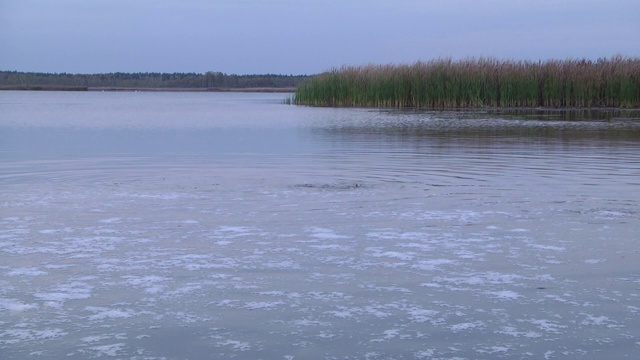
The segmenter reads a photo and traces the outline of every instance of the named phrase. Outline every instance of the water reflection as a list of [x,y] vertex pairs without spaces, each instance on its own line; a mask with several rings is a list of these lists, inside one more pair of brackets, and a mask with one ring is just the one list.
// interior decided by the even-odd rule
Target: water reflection
[[450,141],[457,144],[462,142],[473,143],[489,143],[506,141],[535,142],[556,142],[570,144],[583,144],[594,141],[601,144],[623,141],[640,142],[640,118],[634,118],[639,112],[631,110],[613,110],[607,111],[585,110],[566,111],[552,110],[505,110],[483,111],[431,112],[415,111],[385,110],[372,112],[373,116],[348,119],[333,122],[324,127],[315,127],[314,132],[320,136],[337,136],[346,141],[351,138],[362,141],[373,140],[377,137],[411,142],[422,141]]
[[[0,353],[11,358],[240,358],[373,358],[541,358],[561,355],[573,358],[630,357],[638,351],[638,236],[640,148],[637,120],[577,121],[472,112],[434,112],[292,107],[280,105],[266,96],[148,94],[131,96],[124,94],[21,94],[23,107],[4,106],[0,123]],[[39,99],[30,107],[29,96]]]

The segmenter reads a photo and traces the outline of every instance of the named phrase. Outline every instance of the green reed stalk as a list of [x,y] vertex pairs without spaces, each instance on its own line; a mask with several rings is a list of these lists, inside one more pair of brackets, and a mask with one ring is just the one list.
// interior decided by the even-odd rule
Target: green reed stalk
[[500,61],[486,58],[456,61],[442,59],[405,65],[384,65],[346,66],[322,73],[299,85],[292,102],[296,104],[316,106],[409,107],[443,109],[489,107],[609,107],[640,108],[640,59],[617,56],[608,59],[590,60],[551,60],[543,62],[517,61]]

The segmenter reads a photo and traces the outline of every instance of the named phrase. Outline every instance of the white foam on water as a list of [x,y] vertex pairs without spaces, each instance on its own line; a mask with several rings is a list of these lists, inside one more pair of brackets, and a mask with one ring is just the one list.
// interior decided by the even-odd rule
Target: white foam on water
[[130,318],[137,315],[136,312],[130,309],[113,309],[102,307],[98,307],[90,306],[85,308],[85,310],[94,313],[87,318],[90,320],[100,320],[111,319],[126,318]]
[[263,302],[259,302],[254,301],[250,302],[247,302],[244,306],[244,308],[251,310],[273,309],[274,308],[285,304],[285,303],[281,301]]
[[4,344],[8,345],[13,344],[18,344],[25,341],[43,341],[57,339],[67,335],[69,333],[59,328],[46,328],[41,330],[33,329],[13,329],[5,330],[0,330],[0,344]]
[[606,262],[606,259],[586,259],[585,258],[584,263],[589,264],[597,264]]
[[523,296],[518,293],[513,291],[507,290],[504,290],[500,291],[490,291],[484,292],[487,294],[500,300],[516,300],[522,297]]
[[435,270],[445,265],[451,265],[456,264],[457,260],[446,259],[445,257],[440,259],[420,260],[412,265],[414,268],[422,270]]
[[34,294],[35,297],[53,304],[61,304],[68,300],[90,299],[94,286],[84,282],[76,281],[72,281],[68,283],[55,286],[48,292],[39,292]]
[[105,335],[95,335],[93,336],[89,336],[81,338],[81,341],[89,343],[99,342],[111,338],[111,336]]
[[111,217],[113,218],[108,218],[100,220],[98,221],[101,223],[109,224],[113,224],[122,223],[123,219],[119,217]]
[[234,350],[241,351],[247,351],[251,349],[250,343],[237,340],[227,339],[227,340],[219,342],[218,343],[219,346],[226,346],[230,347]]
[[371,342],[376,342],[378,343],[398,338],[400,337],[401,331],[400,329],[391,329],[387,330],[384,330],[382,333],[383,336],[380,338],[374,338],[369,341]]
[[497,330],[496,329],[496,333],[503,334],[515,337],[534,338],[538,338],[542,336],[543,335],[538,332],[532,331],[520,331],[515,328],[516,327],[510,326],[504,326]]
[[477,322],[472,322],[460,323],[448,326],[454,333],[462,331],[473,330],[477,329],[480,330],[484,329],[486,326],[485,322],[479,321],[475,321]]
[[39,268],[32,267],[28,267],[30,268],[15,268],[7,272],[6,273],[7,276],[39,276],[46,275],[49,273],[48,272],[37,269]]
[[581,325],[585,325],[604,326],[612,328],[619,327],[619,326],[616,322],[612,320],[607,316],[595,316],[590,314],[584,313],[579,314],[585,317],[580,323]]
[[123,352],[126,343],[117,343],[115,344],[103,345],[95,346],[88,348],[89,352],[90,352],[97,357],[105,357],[103,356],[112,357],[119,357],[121,352]]
[[421,308],[415,306],[404,309],[407,313],[412,321],[417,323],[421,323],[434,320],[432,319],[440,313],[434,310]]
[[[575,357],[594,344],[608,352],[621,343],[630,344],[639,311],[635,291],[640,279],[620,257],[636,260],[628,246],[633,238],[615,249],[611,234],[617,214],[604,214],[608,217],[593,225],[595,214],[566,213],[552,218],[555,199],[535,199],[511,204],[507,197],[484,198],[479,186],[429,186],[420,179],[407,194],[394,185],[372,181],[371,187],[350,192],[323,191],[300,194],[266,180],[251,188],[237,183],[233,189],[183,190],[195,188],[169,182],[120,185],[129,191],[93,186],[83,192],[28,189],[20,202],[0,206],[10,214],[26,214],[38,209],[39,217],[7,216],[0,225],[2,261],[0,268],[0,351],[11,349],[22,355],[69,344],[69,357],[153,358],[151,350],[161,352],[168,334],[180,333],[199,354],[232,358],[253,358],[262,349],[275,358],[304,358],[311,353],[327,359],[365,356],[369,358],[440,358],[543,357]],[[214,336],[200,331],[216,325]],[[359,346],[357,355],[348,351],[351,344]],[[509,212],[484,211],[507,206]],[[580,197],[578,207],[594,199]],[[617,234],[634,234],[630,226]],[[384,201],[371,196],[377,192],[385,196]]]
[[520,322],[529,323],[534,325],[538,327],[538,329],[542,331],[547,333],[558,334],[562,333],[564,328],[565,329],[569,327],[567,325],[563,325],[555,321],[544,319],[517,319],[516,321]]
[[315,249],[322,250],[346,251],[351,251],[353,247],[336,244],[324,244],[322,245],[311,245],[310,247]]
[[311,237],[318,239],[325,240],[347,239],[351,236],[341,235],[337,234],[334,230],[320,227],[311,227],[306,230],[311,233]]
[[536,249],[547,250],[555,251],[558,252],[562,252],[566,250],[566,248],[564,247],[547,245],[537,244],[530,244],[529,246]]
[[30,304],[14,299],[0,298],[0,310],[2,310],[17,313],[38,308],[40,306],[37,304]]

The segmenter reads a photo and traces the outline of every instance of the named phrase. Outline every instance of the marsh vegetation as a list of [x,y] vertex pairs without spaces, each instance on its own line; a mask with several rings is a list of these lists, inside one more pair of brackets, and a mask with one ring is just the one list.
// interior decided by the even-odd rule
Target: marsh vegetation
[[298,85],[296,93],[291,102],[303,105],[352,107],[411,107],[441,109],[497,107],[539,107],[586,108],[601,107],[640,108],[640,58],[616,56],[608,59],[589,60],[507,61],[482,58],[457,61],[442,59],[405,65],[383,65],[343,66],[318,75]]

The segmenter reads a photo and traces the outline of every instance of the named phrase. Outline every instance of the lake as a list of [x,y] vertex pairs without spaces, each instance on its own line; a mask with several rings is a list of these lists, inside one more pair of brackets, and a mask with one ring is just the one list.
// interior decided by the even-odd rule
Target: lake
[[436,111],[318,108],[282,105],[287,94],[123,92],[4,92],[0,92],[0,358],[5,359],[55,358],[80,359],[105,357],[139,359],[477,359],[481,358],[556,359],[635,358],[640,352],[640,125],[638,112],[602,111]]

